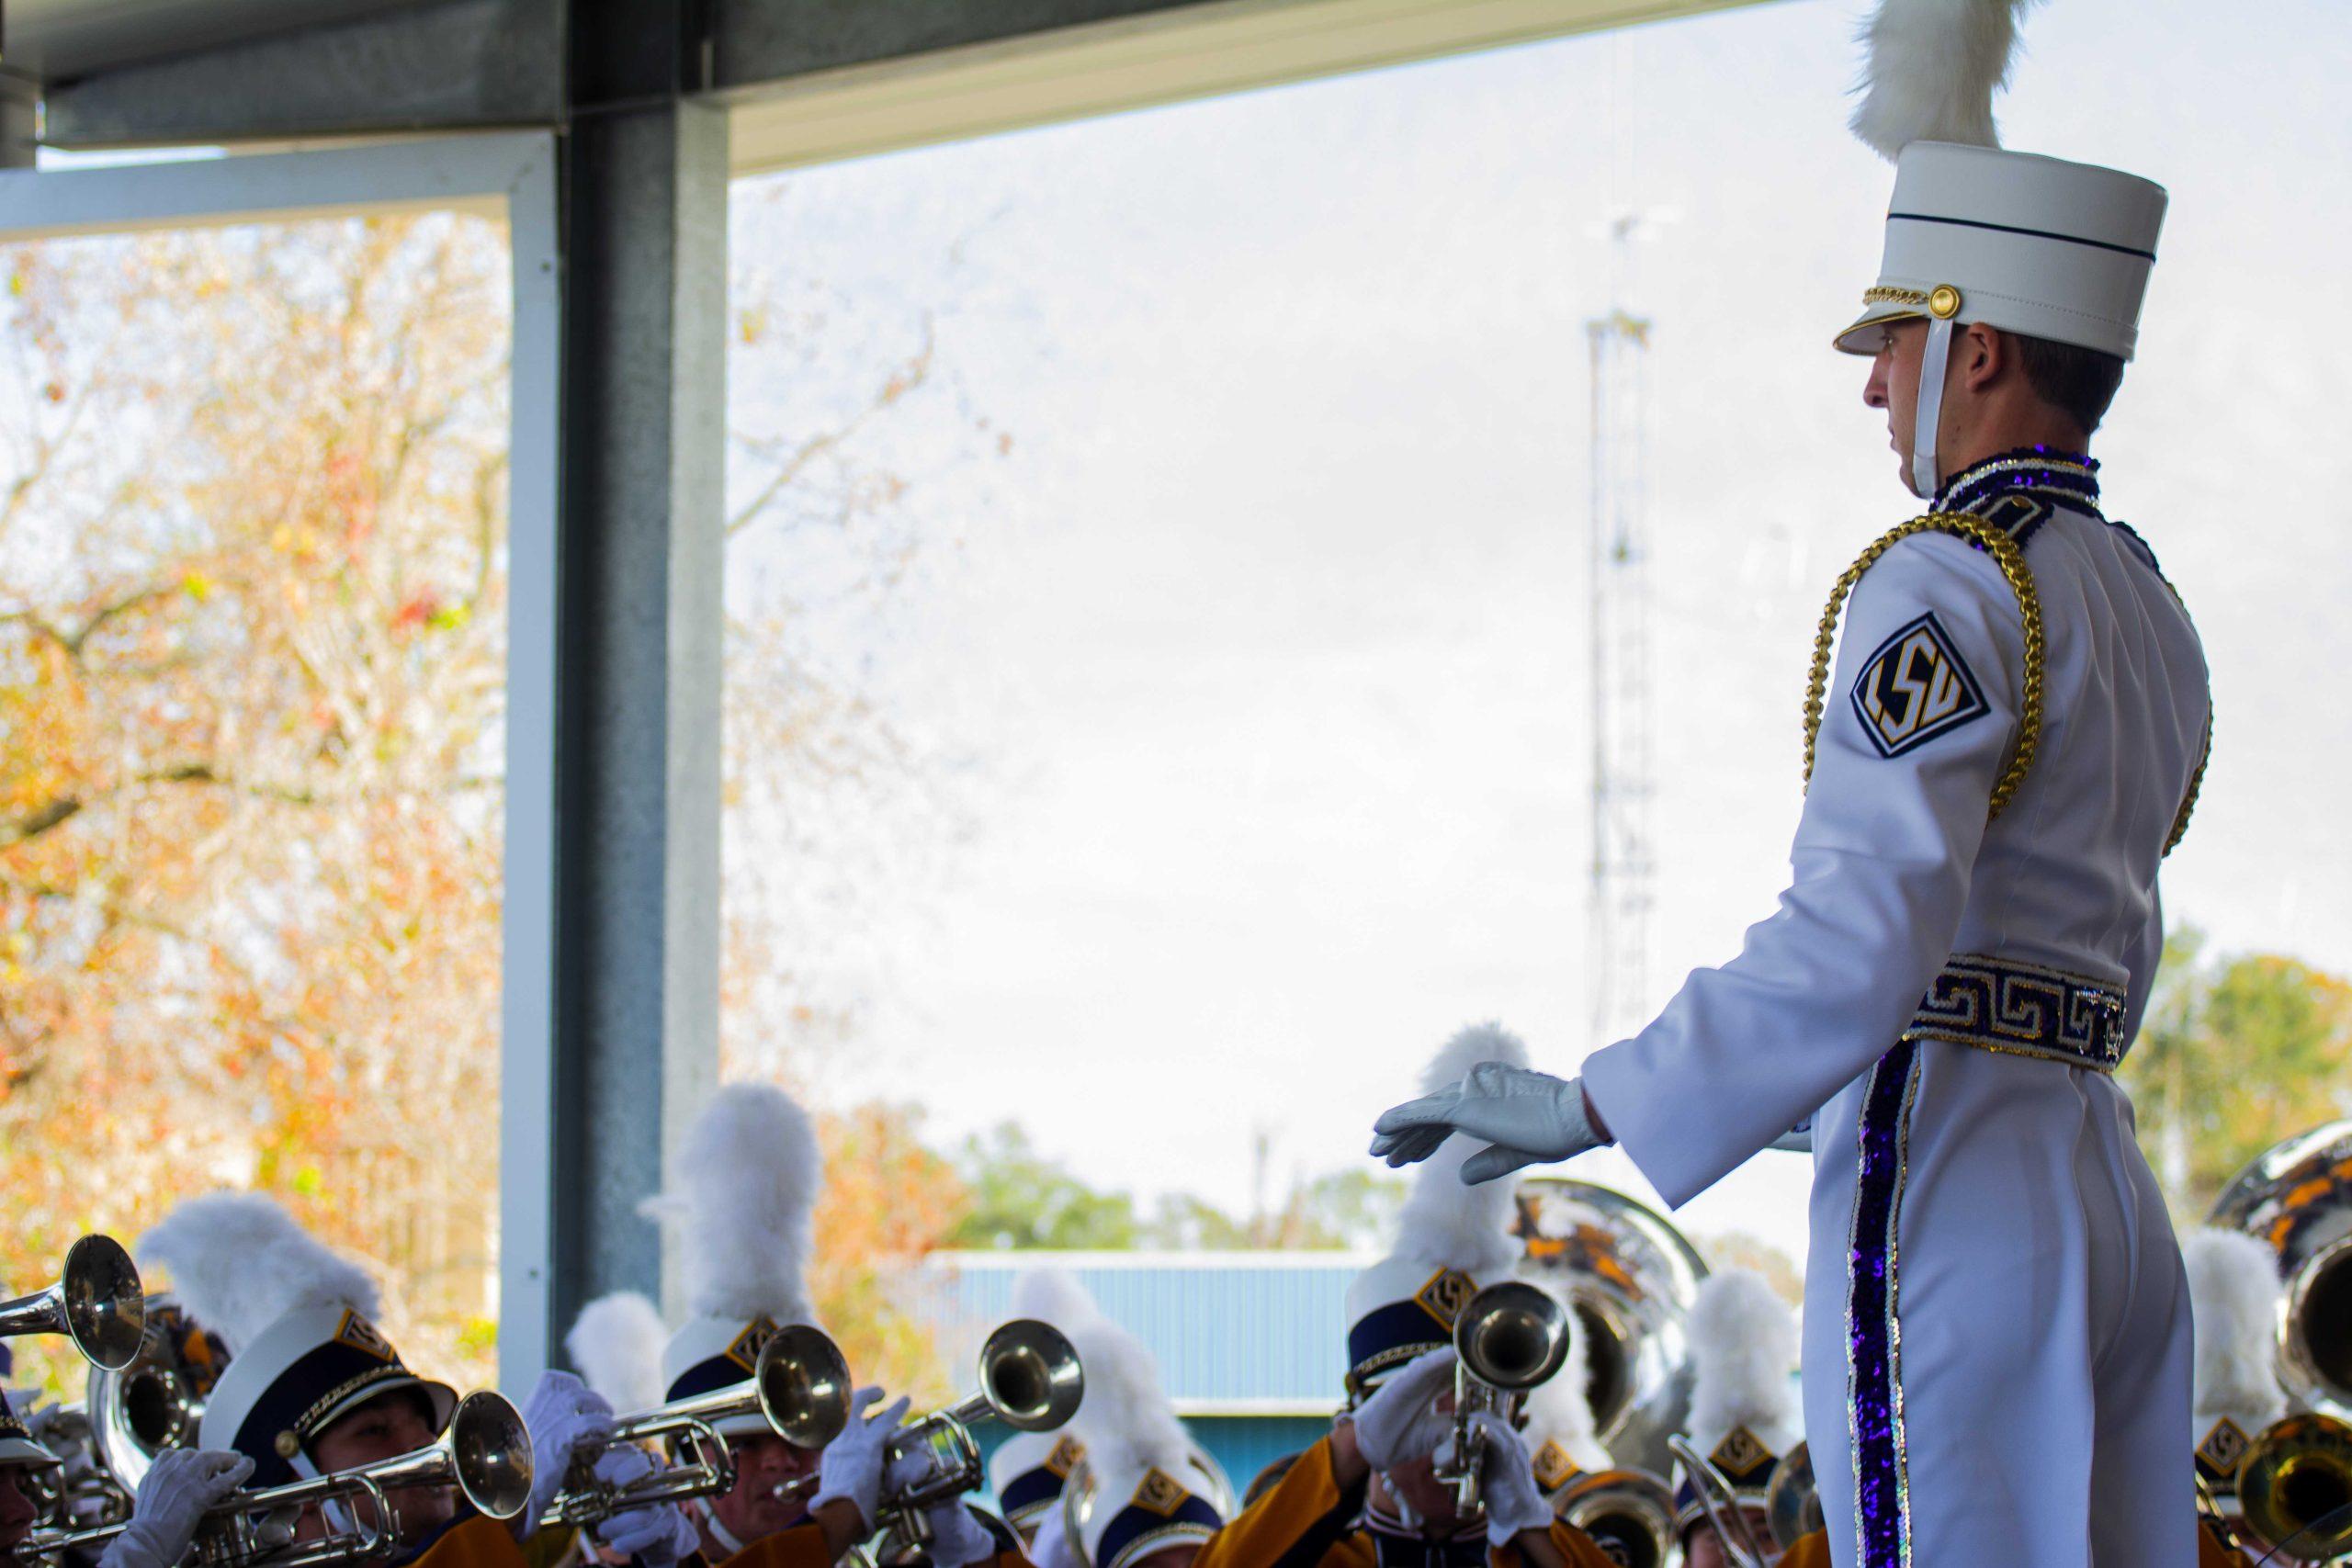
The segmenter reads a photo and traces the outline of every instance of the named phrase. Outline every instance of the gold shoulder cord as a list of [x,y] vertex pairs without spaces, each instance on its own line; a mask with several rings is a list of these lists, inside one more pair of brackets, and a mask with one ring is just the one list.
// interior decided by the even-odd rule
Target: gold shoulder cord
[[2042,717],[2045,658],[2045,632],[2039,595],[2020,548],[2006,531],[1971,513],[1927,513],[1897,525],[1863,552],[1836,582],[1817,631],[1804,707],[1804,778],[1808,786],[1813,770],[1838,623],[1845,600],[1865,573],[1897,542],[1924,532],[1946,532],[1978,544],[1992,557],[2018,602],[2024,637],[2024,676],[2017,752],[1991,794],[1987,820],[1998,816],[2024,778],[2037,749]]

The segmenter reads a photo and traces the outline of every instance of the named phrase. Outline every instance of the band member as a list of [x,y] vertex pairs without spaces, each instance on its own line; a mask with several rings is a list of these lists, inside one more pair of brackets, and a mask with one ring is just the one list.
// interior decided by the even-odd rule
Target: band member
[[[1557,1520],[1535,1476],[1528,1448],[1509,1423],[1485,1414],[1475,1418],[1483,1458],[1482,1508],[1466,1517],[1458,1512],[1455,1488],[1435,1473],[1441,1447],[1452,1457],[1454,1321],[1479,1286],[1509,1279],[1519,1249],[1507,1231],[1514,1210],[1509,1183],[1467,1187],[1459,1168],[1476,1145],[1455,1138],[1434,1151],[1406,1199],[1392,1252],[1352,1280],[1347,1293],[1345,1405],[1329,1435],[1303,1452],[1277,1483],[1203,1545],[1193,1568],[1337,1568],[1411,1563],[1417,1568],[1491,1563],[1498,1568],[1609,1568],[1609,1560],[1591,1540]],[[1424,1078],[1426,1088],[1451,1083],[1478,1061],[1524,1062],[1524,1046],[1497,1028],[1465,1029],[1440,1053]]]
[[[1073,1428],[1044,1433],[1012,1432],[1002,1439],[989,1459],[989,1476],[1005,1521],[1026,1547],[1034,1544],[1044,1528],[1059,1531],[1062,1489],[1085,1452]],[[1069,1335],[1101,1314],[1092,1296],[1074,1278],[1059,1269],[1025,1269],[1013,1282],[1012,1315],[1046,1322]],[[1096,1383],[1088,1362],[1090,1397]]]
[[1091,1506],[1080,1518],[1065,1502],[1065,1529],[1084,1568],[1190,1568],[1203,1545],[1225,1523],[1219,1495],[1230,1495],[1224,1476],[1187,1434],[1164,1390],[1155,1357],[1134,1335],[1106,1317],[1095,1314],[1065,1326],[1085,1371],[1086,1392],[1071,1425],[1083,1450]]
[[[1873,84],[1857,122],[1897,164],[1881,275],[1836,345],[1871,359],[1863,400],[1886,412],[1902,479],[1937,514],[1891,531],[1837,585],[1805,713],[1810,781],[1780,908],[1723,968],[1698,971],[1649,1028],[1588,1058],[1579,1081],[1496,1063],[1377,1121],[1375,1151],[1402,1163],[1457,1129],[1491,1146],[1465,1168],[1474,1181],[1615,1141],[1677,1206],[1795,1126],[1810,1122],[1815,1166],[1803,1389],[1830,1547],[1839,1568],[1956,1562],[2188,1568],[2196,1535],[2190,1479],[2178,1450],[2189,1418],[2189,1323],[2181,1266],[2160,1191],[2133,1140],[2131,1105],[2110,1077],[2134,1035],[2162,945],[2157,867],[2186,827],[2210,732],[2207,671],[2195,628],[2144,542],[2103,515],[2089,444],[2132,355],[2166,195],[2143,178],[1992,146],[1990,105],[2016,25],[2007,0],[1884,0],[1873,28]],[[1837,608],[1851,592],[1832,681],[1826,665]]]
[[[208,1512],[236,1492],[251,1472],[251,1463],[239,1455],[214,1450],[181,1450],[162,1452],[138,1485],[130,1522],[107,1542],[98,1560],[98,1568],[174,1568],[187,1553]],[[18,1551],[40,1519],[29,1488],[28,1472],[58,1467],[60,1461],[33,1438],[0,1392],[0,1562],[16,1564]]]
[[[1798,1322],[1761,1276],[1750,1270],[1725,1270],[1704,1280],[1694,1301],[1688,1326],[1693,1392],[1686,1435],[1726,1483],[1747,1524],[1748,1535],[1760,1544],[1770,1541],[1767,1488],[1778,1463],[1804,1437],[1795,1381],[1799,1350]],[[1722,1537],[1709,1522],[1696,1485],[1687,1477],[1677,1492],[1676,1527],[1684,1551],[1685,1568],[1724,1568],[1732,1560]]]
[[[364,1271],[308,1235],[270,1199],[255,1194],[219,1193],[185,1201],[141,1240],[141,1260],[165,1268],[186,1315],[225,1345],[231,1358],[206,1404],[198,1434],[205,1448],[239,1453],[250,1463],[249,1485],[262,1489],[336,1472],[422,1450],[438,1438],[458,1402],[454,1389],[413,1373],[375,1323],[380,1312],[376,1286]],[[371,1504],[337,1502],[304,1508],[295,1539],[312,1541],[354,1524],[390,1529],[401,1546],[399,1559],[445,1568],[519,1568],[517,1529],[474,1514],[451,1486],[417,1485],[389,1489],[390,1520],[375,1519]],[[559,1374],[542,1383],[526,1406],[537,1417],[530,1459],[535,1471],[564,1468],[575,1450],[594,1446],[610,1428],[610,1412],[573,1381]]]

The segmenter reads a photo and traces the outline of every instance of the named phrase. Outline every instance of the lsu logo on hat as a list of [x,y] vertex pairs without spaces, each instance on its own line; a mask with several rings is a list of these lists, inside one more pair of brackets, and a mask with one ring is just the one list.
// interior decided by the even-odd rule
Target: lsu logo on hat
[[398,1354],[389,1339],[367,1318],[356,1311],[346,1309],[334,1337],[336,1342],[361,1351],[387,1363],[399,1363]]
[[1172,1517],[1191,1495],[1182,1484],[1158,1467],[1148,1469],[1129,1501],[1130,1505],[1164,1517]]
[[1927,612],[1894,633],[1872,655],[1851,688],[1851,703],[1866,734],[1883,757],[1894,758],[1965,726],[1991,712],[1978,682],[1933,612]]
[[1416,1294],[1414,1300],[1450,1332],[1477,1288],[1468,1274],[1449,1268],[1433,1274]]
[[751,1321],[729,1346],[725,1355],[749,1371],[756,1370],[760,1352],[779,1332],[778,1326],[768,1316],[763,1315]]

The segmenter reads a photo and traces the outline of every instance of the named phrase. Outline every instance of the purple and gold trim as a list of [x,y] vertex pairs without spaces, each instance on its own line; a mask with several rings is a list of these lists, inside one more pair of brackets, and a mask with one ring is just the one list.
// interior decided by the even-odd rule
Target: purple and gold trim
[[2033,964],[1973,953],[1954,955],[1930,983],[1915,1017],[1903,1034],[1905,1041],[1937,1040],[1998,1053],[2047,1059],[2104,1074],[2112,1073],[2124,1059],[2127,992],[2125,986]]
[[1907,1170],[1907,1134],[1918,1078],[1918,1045],[1906,1037],[1873,1066],[1865,1088],[1859,1128],[1859,1169],[1849,1242],[1849,1286],[1847,1321],[1850,1434],[1855,1459],[1858,1568],[1910,1568],[1911,1545],[1902,1391],[1897,1269],[1899,1220]]

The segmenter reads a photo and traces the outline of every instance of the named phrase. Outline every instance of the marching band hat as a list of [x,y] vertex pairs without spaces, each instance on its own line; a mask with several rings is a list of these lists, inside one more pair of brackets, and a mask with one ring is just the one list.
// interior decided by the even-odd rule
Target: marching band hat
[[0,1389],[0,1466],[57,1466],[62,1462],[58,1457],[31,1437],[28,1427],[13,1408],[8,1391]]
[[[813,1243],[813,1213],[822,1189],[822,1157],[813,1122],[791,1097],[774,1086],[744,1083],[722,1087],[693,1124],[677,1164],[673,1190],[646,1201],[639,1212],[679,1222],[690,1318],[671,1337],[661,1359],[667,1400],[687,1398],[742,1382],[752,1375],[761,1350],[782,1326],[817,1322],[804,1282]],[[752,1414],[717,1422],[723,1436],[754,1435],[773,1430],[758,1414]]]
[[[1509,1232],[1516,1184],[1496,1181],[1469,1187],[1460,1178],[1461,1166],[1481,1145],[1456,1132],[1418,1168],[1398,1219],[1396,1238],[1388,1255],[1356,1276],[1345,1292],[1348,1366],[1344,1382],[1350,1405],[1359,1404],[1392,1372],[1420,1355],[1452,1344],[1455,1321],[1477,1288],[1509,1278],[1519,1248]],[[1436,1093],[1457,1083],[1481,1061],[1525,1066],[1526,1046],[1495,1023],[1461,1030],[1439,1053],[1423,1074],[1422,1093]]]
[[[1799,1337],[1796,1317],[1759,1273],[1733,1269],[1712,1275],[1699,1288],[1689,1320],[1690,1360],[1693,1374],[1688,1436],[1745,1506],[1765,1506],[1773,1469],[1804,1436],[1793,1374],[1798,1360]],[[1705,1517],[1694,1484],[1687,1477],[1677,1491],[1676,1529],[1684,1533]]]
[[1097,1315],[1066,1329],[1087,1371],[1086,1396],[1070,1424],[1083,1449],[1088,1483],[1082,1491],[1066,1492],[1063,1505],[1068,1535],[1087,1568],[1125,1568],[1173,1545],[1205,1540],[1222,1527],[1231,1491],[1220,1470],[1188,1435],[1164,1390],[1155,1357],[1134,1335],[1109,1318]]
[[[989,1481],[1006,1519],[1024,1535],[1033,1534],[1044,1517],[1059,1505],[1065,1483],[1086,1451],[1075,1434],[1067,1428],[1054,1432],[1013,1432],[1001,1441],[987,1461]],[[1015,1280],[1012,1290],[1012,1316],[1044,1321],[1069,1337],[1102,1314],[1091,1293],[1069,1273],[1057,1269],[1024,1269]]]
[[2218,1496],[2234,1499],[2241,1464],[2253,1438],[2286,1413],[2286,1399],[2276,1371],[2276,1332],[2282,1289],[2272,1251],[2254,1237],[2234,1232],[2199,1227],[2183,1238],[2182,1250],[2193,1317],[2193,1425],[2197,1470]]
[[243,1453],[254,1462],[254,1486],[269,1486],[316,1474],[307,1450],[322,1432],[360,1405],[395,1391],[414,1390],[425,1400],[435,1433],[447,1424],[458,1397],[450,1386],[413,1373],[373,1320],[379,1312],[378,1288],[363,1270],[306,1234],[275,1201],[255,1193],[216,1193],[186,1201],[140,1241],[139,1256],[171,1270],[174,1293],[190,1319],[226,1344],[231,1359],[205,1404],[198,1445]]

